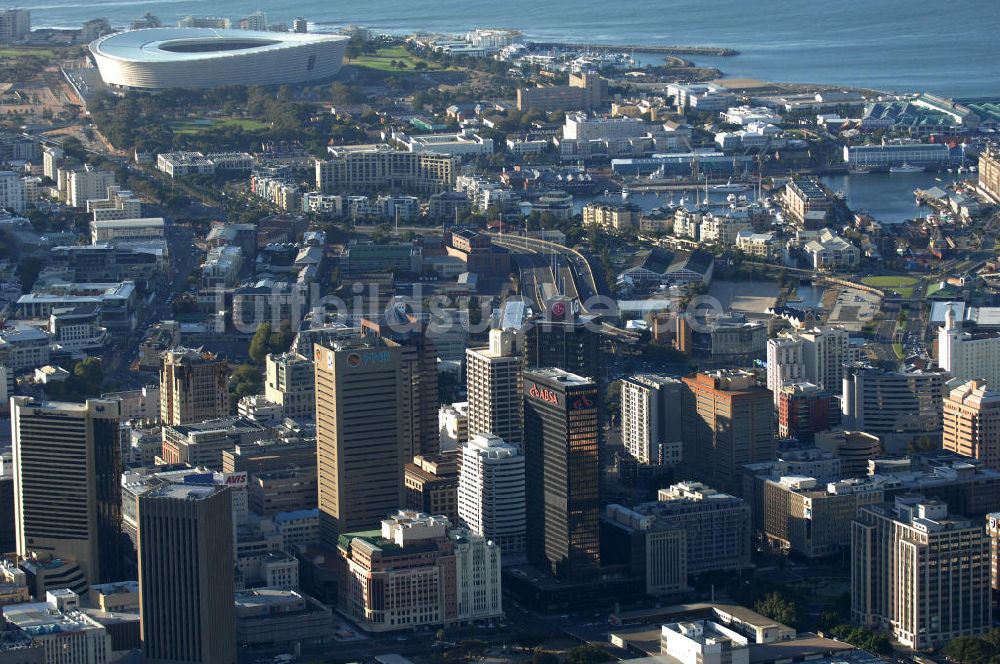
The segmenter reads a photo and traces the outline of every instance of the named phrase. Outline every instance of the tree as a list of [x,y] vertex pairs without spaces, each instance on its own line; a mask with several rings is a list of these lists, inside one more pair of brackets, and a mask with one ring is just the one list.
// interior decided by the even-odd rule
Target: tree
[[286,320],[282,320],[279,326],[279,330],[270,334],[268,340],[268,352],[273,353],[286,353],[290,348],[295,334],[292,329],[290,321]]
[[531,664],[559,664],[559,657],[553,653],[545,651],[539,649],[535,649],[532,654]]
[[269,347],[271,335],[271,325],[267,321],[259,325],[249,345],[248,353],[250,358],[257,363],[261,363],[269,351]]
[[798,624],[800,620],[800,610],[795,600],[790,596],[780,592],[771,592],[758,601],[754,607],[756,611],[772,619],[784,624],[793,626]]
[[612,661],[613,657],[605,650],[599,646],[588,643],[574,648],[568,651],[566,659],[567,664],[600,664],[604,662]]
[[948,643],[943,652],[948,659],[961,664],[986,664],[996,654],[996,650],[987,642],[979,638],[968,636],[962,636],[954,639]]
[[22,258],[17,269],[22,292],[26,292],[30,291],[38,277],[44,265],[42,259],[32,256]]

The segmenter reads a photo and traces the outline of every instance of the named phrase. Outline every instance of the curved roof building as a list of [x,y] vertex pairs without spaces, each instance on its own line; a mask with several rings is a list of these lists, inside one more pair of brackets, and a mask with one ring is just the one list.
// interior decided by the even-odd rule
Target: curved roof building
[[347,41],[347,37],[330,35],[188,28],[158,28],[127,31],[109,35],[92,42],[89,47],[105,83],[116,88],[159,89],[172,87],[207,88],[225,85],[260,85],[293,84],[329,78],[340,70]]

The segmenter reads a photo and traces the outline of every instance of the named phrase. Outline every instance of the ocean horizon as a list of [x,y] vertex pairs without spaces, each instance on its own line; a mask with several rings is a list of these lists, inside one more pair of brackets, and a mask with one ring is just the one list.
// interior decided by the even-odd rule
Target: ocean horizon
[[479,26],[518,29],[530,40],[616,44],[710,46],[734,48],[741,52],[735,57],[689,56],[698,65],[718,67],[728,77],[743,77],[780,82],[830,84],[898,92],[926,91],[953,97],[1000,97],[1000,61],[995,57],[993,40],[1000,31],[1000,11],[986,11],[981,0],[956,0],[945,9],[926,0],[831,0],[821,3],[804,3],[799,0],[721,0],[710,5],[696,0],[624,0],[612,14],[604,3],[551,0],[545,3],[514,0],[504,3],[451,0],[418,1],[380,0],[347,4],[305,0],[293,4],[269,0],[251,3],[229,0],[209,3],[193,0],[93,0],[86,4],[43,0],[22,5],[31,11],[33,27],[78,27],[87,19],[106,16],[115,26],[126,26],[146,12],[156,14],[166,26],[187,15],[231,17],[234,21],[260,8],[271,22],[288,22],[299,15],[307,19],[312,30],[325,31],[353,24],[393,34],[421,31],[457,34]]

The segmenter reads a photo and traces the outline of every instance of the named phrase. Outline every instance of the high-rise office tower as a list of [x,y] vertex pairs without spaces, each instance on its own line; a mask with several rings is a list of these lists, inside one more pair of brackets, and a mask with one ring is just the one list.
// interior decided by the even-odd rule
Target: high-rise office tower
[[428,337],[426,325],[413,317],[396,309],[391,310],[379,320],[362,319],[362,335],[380,340],[385,346],[398,348],[401,385],[400,413],[402,418],[402,435],[407,461],[417,455],[432,455],[440,452],[440,434],[438,424],[438,412],[439,408],[437,354],[433,341]]
[[947,504],[917,496],[897,497],[894,504],[874,505],[860,509],[852,526],[852,619],[863,624],[885,626],[896,641],[915,650],[941,647],[957,636],[980,634],[991,627],[990,544],[982,522],[948,516]]
[[401,428],[405,427],[401,417],[400,348],[364,344],[359,341],[356,345],[332,348],[314,344],[316,387],[318,490],[321,536],[325,545],[336,546],[338,534],[376,528],[386,514],[396,511],[403,502],[403,465],[410,460],[409,446],[402,444]]
[[935,449],[941,445],[943,402],[948,374],[940,371],[890,371],[859,365],[848,366],[843,382],[843,394],[841,402],[843,428],[850,430],[859,430],[879,437],[885,451],[895,454],[904,453],[912,448]]
[[163,425],[178,425],[200,422],[225,416],[230,413],[228,389],[229,369],[227,362],[210,353],[188,348],[174,348],[164,352],[161,360],[160,379],[160,415]]
[[468,410],[468,435],[491,433],[501,438],[507,443],[521,448],[523,441],[523,403],[522,390],[523,368],[523,338],[515,329],[492,329],[489,335],[489,348],[468,349],[466,353]]
[[121,450],[119,434],[119,401],[90,399],[83,403],[40,402],[24,396],[14,396],[11,413],[15,483],[15,523],[18,555],[29,557],[34,555],[75,561],[85,576],[87,584],[120,580],[122,532],[121,527]]
[[621,380],[621,420],[623,445],[626,452],[638,462],[643,464],[676,465],[682,460],[681,429],[681,397],[683,385],[679,380],[662,376],[643,374]]
[[985,382],[977,380],[963,381],[959,379],[948,382],[949,390],[943,401],[943,448],[963,455],[981,460],[985,466],[994,470],[1000,470],[1000,392],[989,388]]
[[742,486],[740,470],[745,464],[771,460],[775,457],[774,416],[773,400],[770,391],[757,385],[752,373],[736,370],[694,374],[681,380],[687,388],[683,392],[682,415],[682,435],[684,454],[684,465],[695,478],[721,490],[736,495],[741,493]]
[[526,367],[531,368],[546,368],[553,367],[598,381],[601,376],[600,351],[600,336],[596,330],[590,329],[593,317],[578,316],[575,310],[573,301],[562,298],[557,298],[547,301],[545,314],[525,326],[525,345]]
[[511,563],[515,557],[525,552],[526,525],[525,506],[525,460],[516,446],[508,444],[501,437],[490,434],[477,434],[461,447],[462,460],[458,490],[458,511],[460,519],[469,530],[498,544],[506,560]]
[[600,564],[599,536],[600,483],[598,416],[598,389],[595,381],[558,369],[550,368],[524,372],[527,549],[529,560],[535,565],[561,578],[584,578],[597,572]]
[[228,488],[223,486],[166,483],[140,496],[138,502],[138,545],[141,631],[145,660],[151,664],[235,664],[237,659],[235,626],[232,506]]
[[952,304],[947,307],[944,325],[938,328],[938,365],[948,371],[952,377],[965,380],[980,379],[991,385],[1000,385],[1000,334],[965,330],[956,310],[956,305]]

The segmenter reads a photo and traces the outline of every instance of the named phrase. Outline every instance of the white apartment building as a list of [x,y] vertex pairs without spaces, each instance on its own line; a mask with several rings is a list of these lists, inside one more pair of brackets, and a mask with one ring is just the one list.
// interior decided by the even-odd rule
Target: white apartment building
[[804,332],[784,334],[768,342],[767,360],[768,364],[767,387],[775,394],[775,405],[781,386],[795,382],[810,382],[829,392],[837,393],[841,390],[845,364],[856,360],[850,348],[848,331],[839,327],[818,327]]
[[484,138],[469,130],[465,130],[457,133],[418,135],[397,134],[396,138],[405,145],[407,150],[414,153],[426,153],[443,154],[455,156],[474,156],[494,153],[494,144],[492,138]]
[[775,406],[777,407],[781,390],[786,385],[807,381],[804,354],[804,340],[796,335],[776,337],[768,340],[766,357],[767,365],[767,388],[772,392]]
[[452,451],[457,449],[468,440],[468,402],[457,402],[444,405],[439,409],[439,435],[440,447],[442,452]]
[[963,330],[962,321],[957,319],[955,307],[949,305],[945,319],[945,325],[938,328],[938,356],[939,366],[949,372],[952,377],[965,380],[982,379],[991,387],[1000,387],[1000,334],[974,335]]
[[243,253],[239,247],[231,246],[221,246],[210,249],[207,254],[201,270],[201,284],[203,289],[230,288],[237,284],[240,271],[243,264]]
[[827,270],[850,269],[857,267],[860,263],[860,250],[851,243],[828,229],[822,229],[816,239],[808,242],[803,248],[805,252],[812,259],[814,270]]
[[164,240],[165,219],[158,217],[151,217],[149,218],[137,218],[115,219],[90,222],[91,239],[93,244],[117,241],[144,242]]
[[689,621],[666,624],[661,626],[661,653],[667,655],[681,664],[749,664],[749,639],[739,633],[712,621],[704,620]]
[[109,187],[115,186],[115,177],[113,171],[97,170],[88,165],[80,168],[66,172],[64,200],[68,206],[86,209],[88,200],[100,198],[106,194]]
[[514,329],[503,330],[495,329],[490,331],[488,348],[466,350],[468,409],[468,432],[470,436],[482,433],[494,434],[520,449],[523,444],[523,420],[522,397],[523,373],[523,339]]
[[27,197],[24,182],[20,175],[11,171],[0,171],[0,209],[4,209],[11,212],[20,213],[24,211],[27,203]]
[[663,376],[640,374],[621,380],[621,416],[623,444],[627,453],[641,464],[676,465],[682,461],[682,447],[680,431],[680,407],[683,384],[678,380]]
[[93,221],[99,221],[121,219],[133,219],[141,217],[141,204],[139,200],[131,191],[123,190],[117,185],[108,188],[106,198],[87,200],[87,211],[93,215]]
[[723,214],[725,215],[708,214],[703,217],[700,226],[700,238],[702,242],[709,243],[713,242],[726,247],[736,246],[737,238],[741,233],[752,232],[752,224],[748,216]]
[[642,137],[648,133],[649,129],[643,121],[635,118],[611,118],[589,117],[585,112],[567,113],[563,130],[563,139],[587,141],[592,140],[616,140]]
[[517,447],[504,442],[500,437],[492,434],[475,434],[462,447],[461,466],[458,490],[458,516],[470,531],[496,543],[508,561],[524,553],[526,541],[525,462]]

